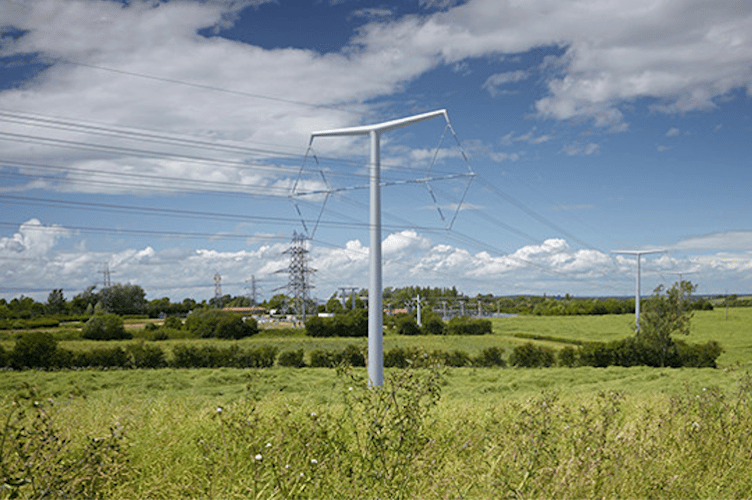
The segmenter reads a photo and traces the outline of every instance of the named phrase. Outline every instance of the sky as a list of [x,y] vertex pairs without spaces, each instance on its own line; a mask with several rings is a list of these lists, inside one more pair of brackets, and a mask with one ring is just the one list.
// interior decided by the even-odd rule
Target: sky
[[746,0],[467,0],[299,0],[118,0],[3,0],[0,9],[0,297],[30,296],[44,302],[51,289],[62,288],[67,299],[92,286],[103,287],[107,269],[112,283],[139,284],[150,299],[212,298],[218,274],[223,294],[268,297],[286,290],[293,236],[305,235],[312,297],[326,300],[342,287],[368,288],[370,141],[364,136],[311,137],[314,132],[380,123],[437,110],[446,114],[380,135],[383,286],[455,287],[464,294],[628,296],[635,293],[636,258],[613,251],[662,251],[641,256],[641,294],[685,278],[698,285],[697,294],[752,293],[752,3]]

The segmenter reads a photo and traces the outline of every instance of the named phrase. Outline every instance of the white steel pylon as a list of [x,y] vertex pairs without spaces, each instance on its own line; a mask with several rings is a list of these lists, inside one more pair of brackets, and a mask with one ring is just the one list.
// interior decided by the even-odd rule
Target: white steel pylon
[[368,372],[370,384],[374,387],[381,387],[383,383],[383,323],[381,213],[380,138],[383,133],[431,119],[442,116],[449,122],[447,110],[439,110],[431,112],[376,124],[314,132],[311,135],[309,146],[316,137],[355,136],[366,135],[370,137],[370,197],[369,220],[370,235],[369,256],[369,310],[368,333]]

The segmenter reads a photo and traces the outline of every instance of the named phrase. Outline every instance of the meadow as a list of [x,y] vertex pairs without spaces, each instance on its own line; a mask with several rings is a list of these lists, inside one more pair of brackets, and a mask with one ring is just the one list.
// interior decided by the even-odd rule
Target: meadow
[[[752,308],[696,312],[689,343],[718,340],[725,348],[717,369],[622,368],[444,368],[387,370],[385,386],[377,392],[366,387],[364,369],[322,368],[104,370],[3,372],[0,378],[2,436],[0,440],[3,480],[0,498],[85,497],[126,498],[748,498],[752,486],[752,383],[747,373],[752,365]],[[612,341],[630,335],[631,316],[586,317],[523,317],[494,319],[494,335],[477,337],[384,337],[385,350],[395,347],[420,347],[425,350],[461,350],[474,354],[489,346],[504,346],[507,356],[513,347],[529,340],[557,348],[590,340]],[[298,332],[263,332],[258,336],[236,342],[292,350],[334,349],[350,343],[365,345],[365,339],[311,339]],[[88,347],[68,332],[60,344],[69,349]],[[166,340],[160,346],[177,345],[184,340]]]

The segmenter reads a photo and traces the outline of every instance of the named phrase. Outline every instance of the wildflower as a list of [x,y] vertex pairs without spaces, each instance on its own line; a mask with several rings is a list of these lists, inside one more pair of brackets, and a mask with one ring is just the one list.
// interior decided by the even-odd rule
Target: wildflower
[[267,448],[271,448],[272,446],[272,444],[270,443],[266,443],[265,447]]
[[217,414],[221,414],[223,410],[224,409],[220,406],[216,408],[216,412]]
[[318,463],[318,461],[314,458],[312,459],[311,460],[311,464],[315,464],[314,465]]
[[256,454],[254,458],[255,458],[256,461],[262,461],[263,458],[261,454]]
[[311,412],[310,416],[314,418],[317,417],[317,413],[315,412]]

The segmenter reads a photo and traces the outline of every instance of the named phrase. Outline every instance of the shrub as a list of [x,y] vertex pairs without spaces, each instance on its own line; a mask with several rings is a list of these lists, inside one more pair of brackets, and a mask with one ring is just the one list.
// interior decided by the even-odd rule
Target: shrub
[[456,316],[449,320],[446,330],[449,335],[482,335],[492,333],[492,324],[490,320],[473,319],[467,316]]
[[213,336],[218,338],[227,339],[241,339],[258,333],[258,327],[256,324],[256,329],[254,330],[250,323],[244,322],[241,316],[236,314],[226,314],[216,325]]
[[715,341],[710,341],[704,344],[689,345],[682,341],[676,341],[679,357],[681,361],[681,366],[701,368],[705,367],[710,368],[717,368],[716,361],[723,351],[723,349],[719,343]]
[[305,324],[306,335],[312,337],[321,337],[332,336],[331,328],[327,326],[327,325],[323,318],[317,316],[313,316],[306,321]]
[[164,320],[163,327],[165,328],[177,330],[181,330],[183,323],[181,319],[177,317],[168,317]]
[[131,359],[127,352],[122,347],[116,347],[112,348],[101,348],[75,354],[73,362],[75,366],[83,367],[122,368],[127,368],[131,366]]
[[510,365],[521,367],[549,367],[555,365],[555,352],[552,348],[544,346],[537,346],[530,343],[526,343],[515,347],[510,357]]
[[361,349],[354,345],[347,345],[344,349],[339,356],[339,363],[343,363],[355,367],[362,367],[366,366],[365,356]]
[[444,365],[454,367],[460,367],[469,366],[471,362],[470,356],[466,352],[455,350],[451,352],[446,352],[436,353],[436,358],[442,361]]
[[313,337],[367,337],[368,333],[368,318],[367,311],[360,309],[356,309],[343,314],[339,314],[331,318],[323,318],[316,316],[310,318],[305,322],[306,335]]
[[147,345],[143,342],[139,342],[138,344],[128,346],[128,351],[132,359],[133,366],[136,368],[150,368],[148,369],[161,368],[167,366],[166,358],[162,349],[156,346]]
[[241,368],[268,368],[273,366],[277,357],[278,351],[277,347],[265,346],[260,346],[251,349],[243,350],[239,349],[234,352],[234,356],[228,356],[229,360],[231,364],[225,366],[231,366]]
[[337,366],[337,353],[333,351],[315,350],[310,352],[310,367],[317,367],[332,368]]
[[604,367],[612,365],[614,360],[614,347],[601,342],[590,342],[583,345],[580,350],[578,364],[583,366]]
[[0,368],[4,368],[8,363],[8,354],[7,354],[5,349],[1,346],[0,347]]
[[407,315],[403,315],[398,317],[396,322],[397,328],[397,333],[401,335],[417,335],[421,333],[421,331],[417,324],[415,319]]
[[36,318],[32,319],[27,319],[22,322],[24,329],[47,328],[53,328],[58,327],[60,323],[59,319],[51,318]]
[[306,366],[304,359],[304,349],[299,349],[297,350],[293,350],[281,352],[279,356],[277,362],[279,366],[288,367],[301,368]]
[[446,333],[446,326],[445,322],[438,317],[434,316],[423,322],[422,330],[424,334],[431,335],[442,335]]
[[184,326],[186,330],[199,337],[206,338],[214,337],[228,339],[239,339],[254,335],[259,331],[257,321],[250,319],[244,322],[241,315],[236,314],[214,309],[197,310],[190,314],[186,320]]
[[333,319],[336,335],[340,337],[368,337],[368,314],[367,310],[361,309],[355,309],[341,315],[336,315]]
[[131,339],[133,334],[125,330],[122,318],[114,314],[96,314],[87,321],[82,330],[82,337],[87,339],[96,340],[108,340]]
[[577,349],[571,346],[567,346],[558,351],[557,355],[558,361],[559,366],[568,367],[573,367],[577,366],[578,362],[578,354]]
[[485,349],[484,349],[476,359],[475,364],[479,366],[488,367],[505,367],[506,363],[503,357],[504,349],[499,347],[490,347]]
[[51,333],[42,331],[35,331],[22,334],[17,339],[14,348],[10,354],[10,366],[16,369],[31,368],[50,368],[55,366],[55,357],[57,349],[57,342]]

